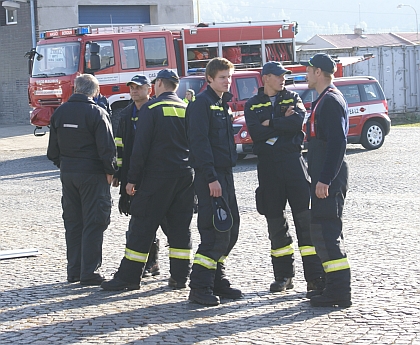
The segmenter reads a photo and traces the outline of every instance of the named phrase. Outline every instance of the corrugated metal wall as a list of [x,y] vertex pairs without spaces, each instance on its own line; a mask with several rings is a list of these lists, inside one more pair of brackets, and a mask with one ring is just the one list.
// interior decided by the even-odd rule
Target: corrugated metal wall
[[345,76],[350,76],[367,75],[375,77],[380,83],[383,88],[388,101],[389,113],[416,113],[420,111],[420,46],[383,46],[381,47],[356,48],[346,49],[312,50],[307,50],[297,51],[298,60],[306,60],[318,52],[322,52],[340,56],[359,56],[371,53],[376,57],[344,68]]

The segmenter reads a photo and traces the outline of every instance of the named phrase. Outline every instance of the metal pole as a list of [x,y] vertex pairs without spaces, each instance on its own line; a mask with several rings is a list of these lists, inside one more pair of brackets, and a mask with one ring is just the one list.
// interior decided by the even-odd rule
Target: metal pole
[[413,6],[404,4],[400,4],[396,7],[399,8],[400,8],[404,6],[412,8],[414,10],[416,18],[416,31],[417,37],[416,35],[417,40],[417,44],[419,40],[419,31],[417,11],[416,10]]
[[197,0],[197,23],[200,23],[200,11],[199,0]]
[[36,46],[36,32],[35,19],[35,15],[34,0],[30,0],[30,6],[31,22],[32,40],[32,48],[35,48]]

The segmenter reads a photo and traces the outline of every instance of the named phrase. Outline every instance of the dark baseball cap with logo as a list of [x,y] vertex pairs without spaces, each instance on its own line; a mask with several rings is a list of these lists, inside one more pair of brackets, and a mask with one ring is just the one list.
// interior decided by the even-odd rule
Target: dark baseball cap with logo
[[278,76],[285,74],[289,74],[293,73],[289,70],[285,69],[281,63],[276,61],[271,61],[264,64],[262,71],[262,75],[266,75],[271,74]]
[[233,220],[230,209],[224,197],[223,196],[219,197],[214,197],[212,201],[213,211],[213,224],[216,230],[220,232],[224,232],[228,231],[232,228],[233,224]]
[[159,71],[156,77],[152,82],[152,84],[155,84],[156,80],[159,79],[168,79],[177,84],[179,83],[179,76],[173,71],[168,69],[164,69],[160,71]]
[[128,86],[131,84],[135,84],[140,86],[143,85],[151,85],[151,82],[149,78],[143,75],[135,75],[130,81],[125,84]]
[[312,57],[307,61],[300,61],[300,65],[301,64],[305,66],[309,66],[319,68],[323,71],[333,74],[335,71],[336,67],[336,63],[330,55],[323,53],[318,53]]

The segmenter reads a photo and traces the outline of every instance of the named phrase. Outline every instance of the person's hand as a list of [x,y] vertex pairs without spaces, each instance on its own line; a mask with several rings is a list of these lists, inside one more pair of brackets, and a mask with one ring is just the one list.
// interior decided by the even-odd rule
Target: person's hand
[[266,120],[262,122],[261,125],[266,126],[268,127],[269,125],[270,120]]
[[119,186],[119,182],[118,178],[115,178],[115,176],[112,180],[112,185],[113,187],[117,187]]
[[135,188],[135,184],[129,183],[127,183],[126,188],[126,193],[131,196],[134,196],[136,192]]
[[316,188],[315,193],[318,198],[323,199],[327,198],[329,194],[328,192],[329,188],[329,185],[325,184],[321,182],[318,182],[316,186]]
[[285,113],[286,118],[287,117],[290,116],[294,114],[294,106],[289,106]]
[[219,181],[216,180],[216,181],[209,183],[210,196],[213,197],[218,197],[222,196],[222,189],[220,184]]
[[111,184],[113,179],[113,175],[111,174],[106,174],[107,181],[109,185]]

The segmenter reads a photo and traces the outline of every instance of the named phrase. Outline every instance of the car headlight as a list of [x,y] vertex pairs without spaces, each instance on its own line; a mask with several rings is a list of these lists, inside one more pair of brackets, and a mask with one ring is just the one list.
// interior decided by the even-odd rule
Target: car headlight
[[242,131],[240,135],[242,139],[245,139],[248,135],[247,131]]

